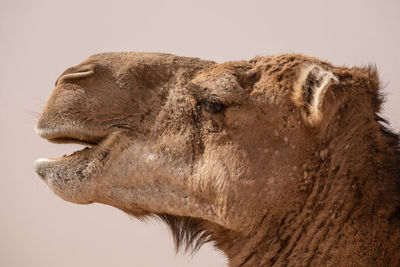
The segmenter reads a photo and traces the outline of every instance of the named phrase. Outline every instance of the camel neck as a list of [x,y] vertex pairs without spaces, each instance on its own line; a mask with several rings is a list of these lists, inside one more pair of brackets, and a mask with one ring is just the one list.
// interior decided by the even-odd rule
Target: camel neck
[[378,160],[369,160],[374,157],[381,157],[378,152],[374,155],[368,155],[356,164],[349,159],[356,150],[347,152],[347,157],[340,156],[340,162],[331,158],[323,163],[309,190],[305,194],[305,202],[296,210],[291,210],[279,216],[275,214],[266,214],[260,227],[250,236],[235,237],[230,246],[224,245],[220,246],[230,260],[230,267],[244,266],[400,266],[400,223],[397,192],[392,192],[393,173],[389,167],[392,163],[386,162],[394,157],[389,157]]
[[305,207],[302,214],[290,213],[281,218],[267,218],[265,227],[261,227],[254,235],[250,236],[233,238],[230,246],[224,245],[220,248],[228,255],[229,267],[244,266],[400,266],[400,225],[399,220],[393,221],[383,215],[376,214],[368,217],[357,203],[351,204],[345,199],[343,201],[339,201],[334,205],[323,207],[318,204],[313,207]]

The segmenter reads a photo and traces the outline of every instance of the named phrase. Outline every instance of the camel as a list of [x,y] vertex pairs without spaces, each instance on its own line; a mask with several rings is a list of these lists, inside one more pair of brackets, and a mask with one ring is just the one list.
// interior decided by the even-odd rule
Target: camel
[[52,159],[40,159],[35,162],[35,171],[56,194],[68,201],[81,204],[100,203],[113,206],[137,218],[156,217],[166,222],[172,231],[176,247],[195,251],[203,244],[210,241],[227,256],[231,266],[400,266],[400,160],[398,136],[389,130],[387,122],[380,115],[382,98],[377,68],[336,66],[316,58],[295,54],[285,54],[265,57],[259,56],[250,60],[221,63],[167,54],[124,52],[96,54],[61,74],[35,128],[39,136],[55,143],[81,143],[88,147],[69,155]]

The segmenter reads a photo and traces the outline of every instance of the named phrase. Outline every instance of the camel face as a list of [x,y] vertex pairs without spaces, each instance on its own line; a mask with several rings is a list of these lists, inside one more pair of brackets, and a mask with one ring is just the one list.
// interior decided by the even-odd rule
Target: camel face
[[[81,204],[96,202],[111,205],[138,217],[150,215],[159,216],[171,226],[177,244],[215,240],[218,247],[225,251],[233,266],[268,266],[274,263],[280,264],[297,263],[310,251],[318,251],[319,241],[311,242],[308,237],[324,236],[333,244],[338,243],[333,238],[340,235],[316,235],[314,231],[321,231],[330,225],[339,233],[343,227],[341,223],[358,214],[352,205],[357,202],[360,212],[366,213],[370,210],[388,215],[395,207],[395,190],[378,189],[370,177],[376,174],[375,165],[397,157],[391,145],[394,138],[382,127],[376,114],[379,110],[378,77],[372,69],[336,67],[314,58],[298,55],[282,55],[271,57],[258,57],[252,60],[219,64],[213,62],[164,54],[136,53],[106,53],[92,56],[79,65],[68,69],[60,77],[37,123],[37,131],[40,136],[54,143],[72,142],[86,144],[86,148],[70,155],[54,159],[38,159],[35,165],[36,171],[54,192],[65,200]],[[392,185],[393,174],[379,175],[383,185]],[[333,263],[343,262],[338,257],[330,255]],[[318,226],[312,227],[309,218]],[[327,262],[320,258],[319,265]],[[344,244],[343,251],[350,251]]]
[[[89,146],[84,149],[58,159],[39,159],[36,163],[36,171],[56,193],[66,200],[78,203],[89,203],[97,200],[104,188],[99,189],[111,182],[115,186],[124,186],[130,184],[129,180],[126,175],[130,176],[132,171],[148,171],[137,169],[132,164],[132,169],[122,167],[124,158],[131,153],[138,153],[145,141],[151,143],[155,141],[151,131],[162,105],[162,100],[168,92],[158,85],[168,81],[170,75],[166,73],[152,73],[147,71],[145,64],[147,55],[136,55],[102,54],[90,58],[78,66],[67,69],[56,82],[56,87],[49,100],[37,124],[37,131],[40,136],[54,143],[80,143]],[[135,166],[150,165],[141,157],[136,159]],[[149,150],[143,151],[148,154],[149,159],[153,156]],[[119,172],[116,177],[114,172]]]
[[[274,213],[300,205],[302,196],[298,193],[307,189],[307,158],[312,157],[316,145],[314,132],[306,117],[312,115],[310,110],[305,111],[300,101],[312,101],[303,97],[302,85],[313,70],[321,88],[326,87],[336,79],[332,73],[315,66],[302,57],[292,57],[277,59],[284,62],[282,66],[269,66],[289,69],[277,75],[274,71],[262,73],[259,68],[248,62],[236,62],[218,65],[211,62],[160,54],[122,53],[111,53],[92,56],[81,64],[66,70],[57,81],[55,90],[50,97],[37,125],[38,135],[55,143],[73,142],[88,145],[85,149],[57,159],[39,159],[36,164],[36,171],[56,194],[69,201],[79,203],[99,202],[115,206],[139,217],[151,213],[195,217],[234,229],[250,229],[261,220],[265,210]],[[264,66],[274,59],[265,58]]]

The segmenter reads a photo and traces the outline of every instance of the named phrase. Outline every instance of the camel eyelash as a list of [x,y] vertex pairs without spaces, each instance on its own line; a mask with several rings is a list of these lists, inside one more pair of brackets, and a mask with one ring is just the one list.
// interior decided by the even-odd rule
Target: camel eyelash
[[226,107],[224,104],[216,100],[200,100],[198,103],[199,105],[203,107],[208,111],[212,113],[218,113],[223,111]]

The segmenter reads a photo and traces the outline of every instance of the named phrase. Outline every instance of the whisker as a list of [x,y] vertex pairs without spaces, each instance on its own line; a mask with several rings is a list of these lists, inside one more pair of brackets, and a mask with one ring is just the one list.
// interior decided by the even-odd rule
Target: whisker
[[32,111],[34,110],[24,109],[24,112],[28,114],[33,117],[33,119],[37,120],[39,117],[41,113],[40,112]]

